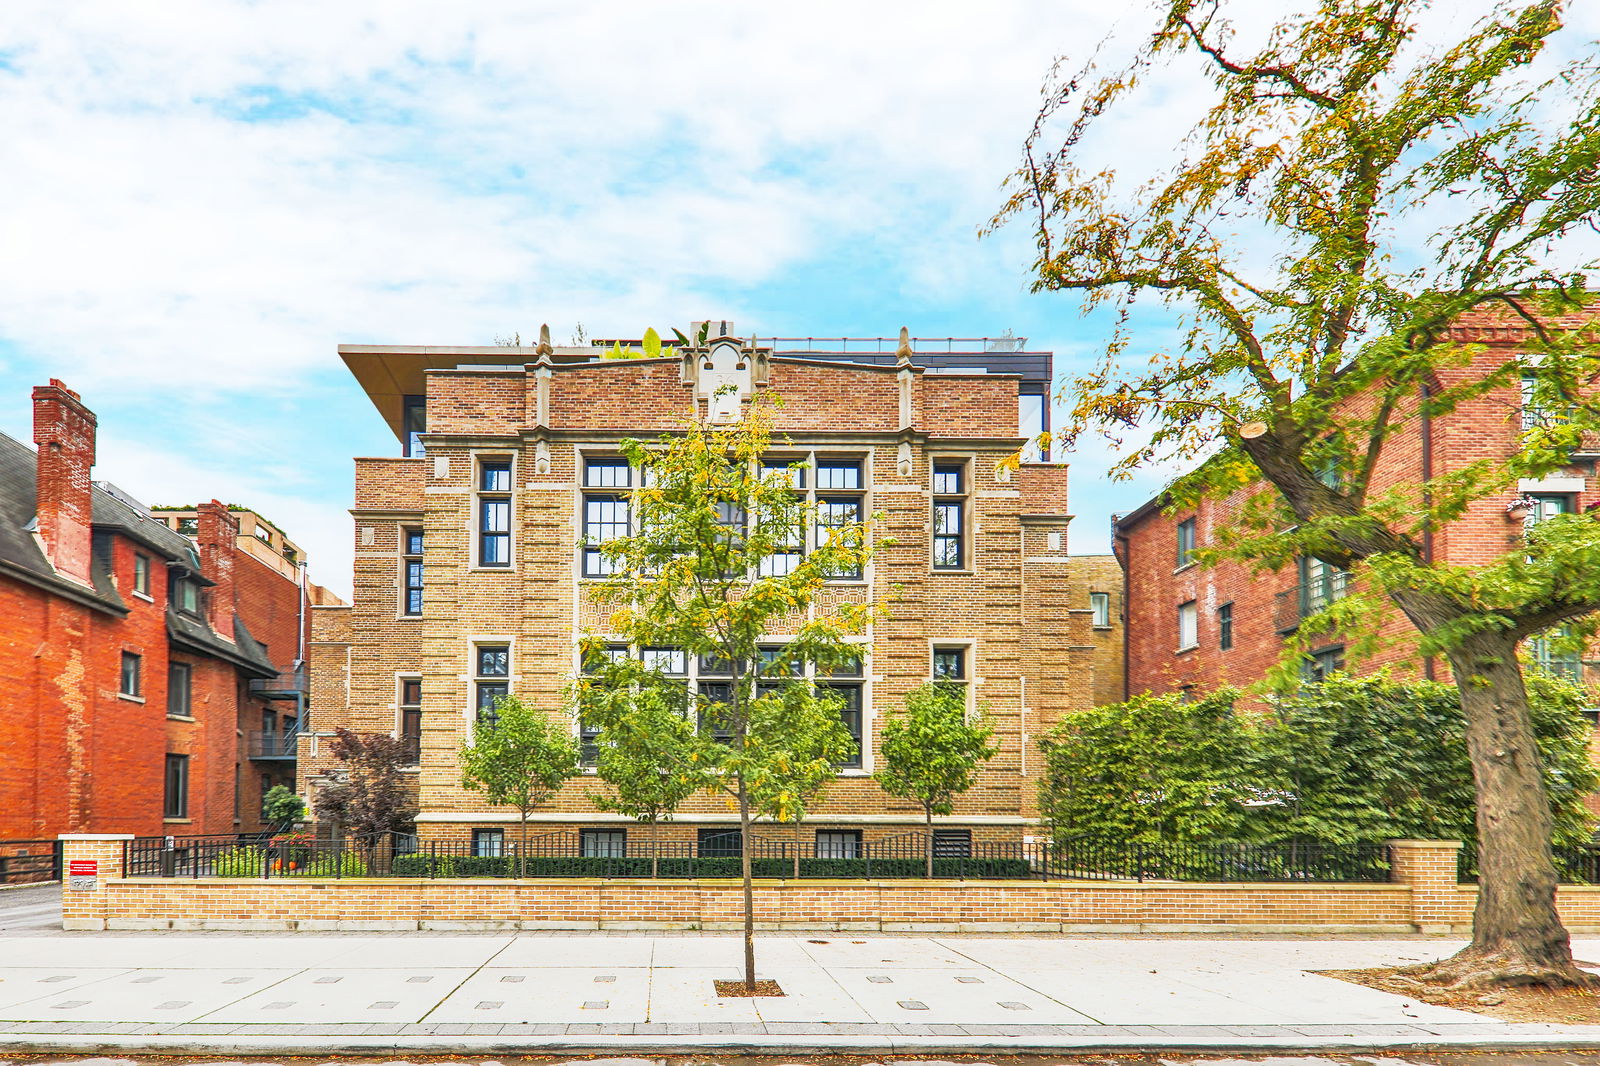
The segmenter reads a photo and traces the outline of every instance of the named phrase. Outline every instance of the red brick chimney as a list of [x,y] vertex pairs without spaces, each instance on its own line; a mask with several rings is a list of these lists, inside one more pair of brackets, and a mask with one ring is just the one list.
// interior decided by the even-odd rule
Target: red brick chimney
[[91,585],[90,571],[92,514],[91,473],[95,461],[96,417],[62,381],[52,378],[48,385],[35,387],[32,394],[34,406],[34,440],[37,445],[37,527],[50,562],[60,574]]
[[225,505],[216,500],[198,505],[198,532],[196,540],[203,575],[215,583],[209,591],[209,621],[213,630],[228,640],[234,640],[235,588],[234,578],[236,547],[239,524]]

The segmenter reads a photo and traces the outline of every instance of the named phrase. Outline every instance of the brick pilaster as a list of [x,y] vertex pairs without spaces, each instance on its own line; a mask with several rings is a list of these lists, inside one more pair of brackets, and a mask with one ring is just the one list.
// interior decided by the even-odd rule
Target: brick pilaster
[[1410,885],[1412,922],[1418,933],[1447,933],[1452,931],[1457,912],[1458,880],[1457,867],[1461,841],[1388,840],[1392,860],[1391,881]]
[[[107,881],[124,877],[124,845],[135,838],[130,834],[75,835],[64,834],[57,838],[63,842],[62,929],[67,930],[104,930],[108,916]],[[86,860],[96,863],[94,888],[73,888],[72,863]]]

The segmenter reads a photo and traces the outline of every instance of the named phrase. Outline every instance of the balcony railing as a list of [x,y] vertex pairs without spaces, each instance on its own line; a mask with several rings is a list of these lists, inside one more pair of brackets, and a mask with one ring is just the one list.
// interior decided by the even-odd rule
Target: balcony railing
[[250,694],[272,700],[293,700],[303,698],[308,692],[308,679],[304,669],[278,673],[270,678],[251,679],[249,683]]
[[1349,574],[1343,571],[1330,571],[1317,579],[1299,584],[1276,594],[1275,612],[1277,629],[1281,634],[1295,630],[1305,618],[1312,616],[1345,596],[1348,590]]
[[246,734],[248,758],[260,760],[297,760],[300,731],[296,729],[276,731],[257,731]]

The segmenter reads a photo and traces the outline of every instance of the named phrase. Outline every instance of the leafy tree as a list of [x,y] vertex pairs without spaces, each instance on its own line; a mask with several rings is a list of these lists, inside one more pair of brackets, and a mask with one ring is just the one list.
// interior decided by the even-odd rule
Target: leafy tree
[[[1222,0],[1161,0],[1159,23],[1123,68],[1089,68],[1050,84],[1009,199],[992,224],[1024,219],[1038,244],[1035,289],[1082,292],[1087,308],[1120,301],[1123,313],[1100,366],[1069,386],[1068,445],[1087,429],[1105,430],[1120,450],[1118,473],[1158,460],[1209,460],[1170,487],[1171,507],[1239,493],[1249,502],[1213,559],[1230,556],[1272,569],[1308,556],[1355,573],[1354,595],[1324,620],[1348,625],[1392,605],[1416,626],[1422,653],[1445,655],[1461,696],[1475,779],[1483,874],[1471,945],[1430,971],[1431,978],[1463,984],[1591,982],[1572,962],[1569,939],[1556,912],[1550,819],[1517,648],[1524,639],[1565,623],[1591,634],[1600,597],[1600,524],[1580,516],[1551,519],[1493,562],[1464,567],[1434,557],[1431,533],[1480,502],[1564,466],[1581,435],[1600,429],[1599,353],[1584,292],[1585,251],[1576,241],[1600,214],[1600,69],[1587,53],[1539,86],[1526,73],[1561,27],[1562,0],[1509,3],[1442,48],[1419,44],[1412,31],[1430,0],[1322,0],[1311,14],[1288,14],[1256,45],[1240,45],[1221,16]],[[1214,89],[1203,117],[1153,177],[1133,187],[1094,156],[1094,144],[1156,67],[1189,63],[1204,71]],[[1390,486],[1397,448],[1413,447],[1419,425],[1481,400],[1517,405],[1518,378],[1526,374],[1531,407],[1559,415],[1505,433],[1508,454]],[[1450,328],[1464,314],[1491,309],[1527,333],[1526,359],[1507,362],[1456,340]],[[1184,317],[1168,342],[1141,335],[1137,358],[1124,360],[1138,299],[1157,299]]]
[[800,877],[802,824],[806,811],[837,776],[839,766],[853,755],[853,741],[841,718],[842,700],[794,680],[764,698],[776,702],[772,712],[760,715],[761,728],[749,740],[771,754],[760,761],[761,770],[751,775],[750,788],[754,809],[775,821],[794,824],[793,877]]
[[[784,810],[800,803],[797,768],[812,764],[827,742],[799,733],[803,720],[791,717],[793,701],[809,684],[798,668],[809,662],[823,672],[853,657],[849,638],[864,631],[874,612],[864,593],[857,602],[823,603],[819,595],[830,577],[862,571],[870,552],[865,523],[830,526],[826,540],[798,558],[791,552],[801,529],[814,528],[817,518],[787,471],[764,466],[772,439],[772,402],[759,398],[747,406],[739,423],[715,426],[693,423],[653,443],[627,439],[621,446],[624,456],[647,473],[634,497],[636,533],[599,546],[615,571],[596,596],[614,609],[608,627],[614,638],[640,648],[671,648],[722,668],[726,676],[715,698],[704,690],[694,710],[699,727],[688,759],[737,810],[742,844],[745,983],[753,992],[755,977],[750,828],[761,810]],[[618,659],[603,667],[599,683],[614,687],[667,683],[636,659]],[[767,643],[767,635],[779,626],[793,637],[777,649]]]
[[329,751],[341,763],[332,773],[332,782],[317,792],[314,803],[317,816],[375,842],[380,835],[409,830],[417,812],[408,779],[402,768],[412,764],[405,740],[384,734],[358,734],[341,727],[337,729]]
[[911,690],[907,695],[903,712],[889,716],[883,726],[881,751],[884,767],[875,775],[879,784],[888,794],[917,801],[924,809],[926,829],[925,840],[926,877],[932,879],[934,867],[933,816],[951,814],[955,798],[973,787],[978,766],[993,756],[997,750],[990,742],[993,731],[981,720],[968,722],[964,695],[936,683],[928,683]]
[[481,721],[474,730],[471,741],[460,749],[463,787],[484,793],[491,805],[515,807],[519,813],[520,837],[518,876],[525,877],[528,837],[528,815],[580,772],[577,742],[566,722],[553,722],[549,715],[512,695],[495,700],[493,722]]
[[1259,793],[1250,724],[1234,714],[1235,690],[1224,689],[1190,701],[1179,695],[1141,695],[1123,703],[1094,707],[1063,718],[1040,742],[1047,766],[1040,787],[1041,811],[1058,839],[1140,842],[1237,840],[1248,836],[1245,802]]
[[652,877],[659,875],[658,824],[670,819],[682,802],[709,785],[705,766],[697,751],[694,724],[688,715],[683,685],[649,684],[592,685],[581,684],[579,698],[585,719],[603,725],[597,744],[596,772],[611,788],[610,793],[591,793],[591,800],[601,809],[624,814],[650,827]]
[[302,820],[306,811],[306,805],[302,799],[290,789],[282,784],[271,786],[264,797],[262,815],[264,820],[284,831]]

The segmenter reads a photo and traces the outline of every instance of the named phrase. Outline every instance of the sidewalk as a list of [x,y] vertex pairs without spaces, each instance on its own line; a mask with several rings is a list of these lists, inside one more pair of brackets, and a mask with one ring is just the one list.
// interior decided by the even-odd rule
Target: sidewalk
[[[1306,939],[879,937],[827,934],[760,938],[757,955],[761,977],[776,979],[788,994],[782,998],[718,999],[711,981],[739,976],[740,941],[725,936],[489,935],[165,935],[0,936],[0,1051],[171,1053],[415,1053],[784,1051],[965,1053],[1044,1051],[1249,1051],[1600,1047],[1600,1028],[1509,1023],[1417,1002],[1306,972],[1420,961],[1453,951],[1459,942],[1433,939]],[[1581,957],[1595,957],[1600,940],[1575,943]]]

